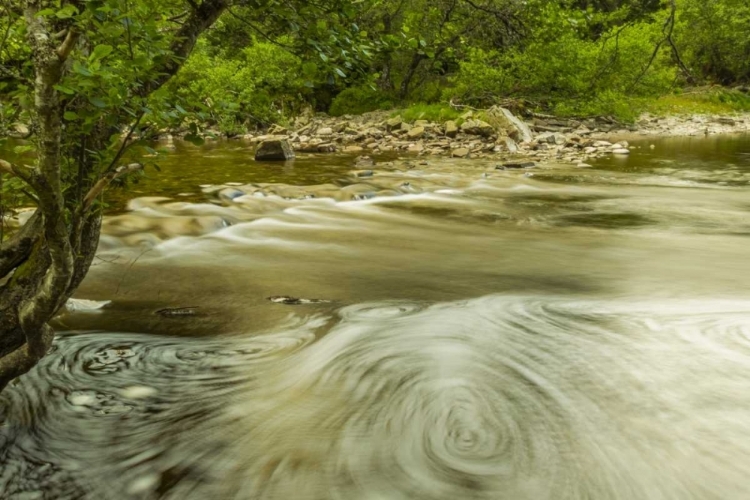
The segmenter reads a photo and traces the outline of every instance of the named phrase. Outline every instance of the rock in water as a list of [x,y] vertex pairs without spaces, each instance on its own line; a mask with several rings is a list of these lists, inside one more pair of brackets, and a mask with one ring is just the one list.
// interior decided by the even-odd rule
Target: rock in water
[[327,303],[331,301],[320,299],[309,299],[299,298],[287,296],[272,296],[267,298],[268,300],[275,303],[290,305],[312,304],[321,303]]
[[196,316],[198,307],[189,306],[191,307],[173,307],[165,308],[155,311],[155,314],[166,317]]
[[281,161],[293,159],[296,157],[291,146],[287,140],[267,140],[260,143],[255,153],[255,161]]
[[101,301],[97,301],[82,299],[69,299],[66,303],[65,308],[70,312],[87,312],[98,311],[112,302],[109,300]]
[[363,167],[371,167],[375,165],[375,161],[370,156],[364,155],[360,156],[355,159],[355,166],[362,168]]

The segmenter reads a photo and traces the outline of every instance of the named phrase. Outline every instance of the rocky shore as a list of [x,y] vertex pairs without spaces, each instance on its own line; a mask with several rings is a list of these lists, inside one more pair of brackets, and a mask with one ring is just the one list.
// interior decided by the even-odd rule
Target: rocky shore
[[242,138],[258,144],[270,141],[286,141],[296,153],[343,153],[367,155],[394,152],[425,156],[438,156],[459,158],[526,159],[530,161],[551,161],[568,163],[586,167],[588,160],[609,155],[624,155],[630,152],[630,141],[636,138],[674,136],[698,136],[750,132],[750,115],[720,116],[699,115],[659,117],[645,115],[634,124],[622,124],[611,118],[565,119],[547,115],[535,114],[519,118],[506,109],[494,106],[488,110],[467,110],[459,119],[442,122],[423,120],[407,121],[388,112],[378,112],[355,116],[332,117],[324,116],[301,117],[289,128],[276,125],[263,134],[248,134]]

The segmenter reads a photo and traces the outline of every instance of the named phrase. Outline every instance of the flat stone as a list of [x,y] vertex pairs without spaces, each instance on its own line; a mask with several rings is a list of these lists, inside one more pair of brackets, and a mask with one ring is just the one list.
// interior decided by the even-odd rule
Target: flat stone
[[329,127],[325,127],[318,130],[317,133],[318,136],[329,136],[333,134],[333,129]]
[[624,148],[617,148],[612,150],[612,153],[618,155],[626,155],[630,154],[630,151],[628,149]]
[[467,148],[458,148],[451,151],[451,157],[464,158],[469,156],[470,152],[471,151]]
[[260,143],[257,148],[255,154],[255,161],[283,161],[296,158],[295,157],[294,151],[287,140],[267,140]]

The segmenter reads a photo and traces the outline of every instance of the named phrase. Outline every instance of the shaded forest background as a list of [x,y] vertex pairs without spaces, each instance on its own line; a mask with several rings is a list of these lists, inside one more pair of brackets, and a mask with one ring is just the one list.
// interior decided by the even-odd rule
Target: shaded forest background
[[743,0],[492,0],[367,0],[330,3],[327,15],[307,19],[303,8],[291,13],[276,10],[276,5],[235,7],[210,30],[179,75],[165,90],[181,97],[187,103],[201,103],[201,111],[225,133],[285,121],[309,109],[339,115],[402,107],[414,118],[445,119],[452,115],[448,103],[481,107],[503,102],[561,115],[613,115],[627,122],[643,111],[721,111],[750,108],[750,99],[740,92],[706,86],[738,87],[750,80],[750,4]]
[[[406,108],[407,118],[446,119],[454,116],[456,105],[484,107],[497,103],[565,116],[610,115],[629,122],[643,112],[721,112],[750,109],[750,100],[742,86],[750,81],[750,5],[744,0],[377,0],[297,2],[258,0],[236,3],[204,35],[178,76],[161,90],[154,103],[167,96],[180,109],[229,135],[288,121],[306,112],[326,112],[337,116],[383,109]],[[6,125],[17,119],[17,108],[5,107],[0,118]],[[13,60],[12,47],[2,57]],[[0,91],[7,90],[0,74]]]

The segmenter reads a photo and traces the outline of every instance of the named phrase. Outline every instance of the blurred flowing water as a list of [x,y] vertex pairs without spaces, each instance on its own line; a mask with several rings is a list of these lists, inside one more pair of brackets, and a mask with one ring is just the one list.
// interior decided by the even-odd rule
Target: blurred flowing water
[[[371,177],[356,177],[349,157],[304,157],[289,165],[254,165],[242,143],[219,143],[198,150],[182,144],[162,164],[163,176],[143,180],[138,189],[151,196],[130,200],[128,210],[107,218],[98,258],[78,297],[113,302],[97,312],[69,312],[58,318],[54,351],[33,371],[0,395],[0,498],[99,499],[555,499],[744,499],[750,497],[750,326],[750,137],[641,140],[630,157],[599,160],[592,169],[552,166],[525,171],[495,170],[493,161],[382,158]],[[323,300],[294,306],[267,300],[271,295]],[[156,312],[169,307],[193,307],[193,315],[165,316]]]

